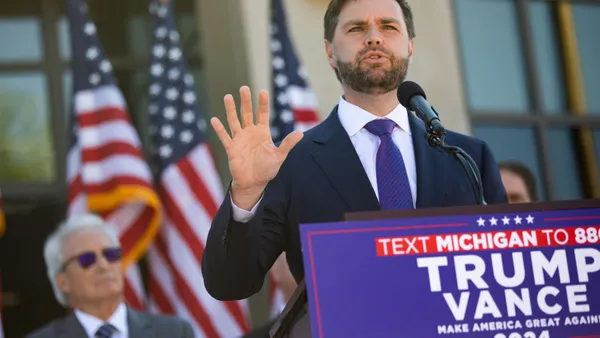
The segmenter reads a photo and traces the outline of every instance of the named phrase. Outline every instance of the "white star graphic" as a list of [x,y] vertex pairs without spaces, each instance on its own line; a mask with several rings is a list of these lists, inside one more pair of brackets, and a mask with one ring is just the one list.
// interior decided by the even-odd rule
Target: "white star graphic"
[[153,115],[157,114],[159,109],[157,105],[155,104],[150,104],[149,107],[149,112],[152,116]]
[[166,36],[168,32],[166,28],[162,26],[160,27],[158,27],[155,32],[156,36],[157,37],[162,39],[162,38],[166,37]]
[[96,73],[92,73],[89,78],[89,82],[93,85],[95,85],[99,83],[101,79],[100,75]]
[[180,36],[179,36],[178,32],[173,30],[173,31],[170,32],[169,37],[172,42],[176,42],[179,41]]
[[163,74],[164,69],[161,64],[156,63],[158,64],[153,64],[151,67],[151,74],[155,76],[159,76]]
[[271,50],[272,52],[276,52],[280,51],[282,46],[280,41],[276,39],[272,39],[270,44]]
[[161,134],[164,138],[168,138],[167,139],[172,137],[174,133],[174,129],[173,127],[169,125],[166,125],[161,128]]
[[277,74],[274,81],[278,87],[282,87],[288,84],[288,80],[287,76],[286,76],[282,74]]
[[101,64],[100,62],[100,67],[101,71],[105,72],[106,73],[110,72],[112,69],[112,67],[109,61],[105,60],[102,60]]
[[164,158],[168,157],[172,154],[172,150],[170,146],[168,145],[162,145],[160,148],[159,152],[160,156]]
[[189,86],[193,85],[194,84],[194,80],[192,76],[190,74],[186,74],[184,77],[184,83]]
[[165,55],[166,51],[165,47],[162,45],[156,45],[153,49],[153,55],[159,58],[161,58]]
[[203,119],[198,119],[197,125],[199,129],[199,130],[204,131],[206,130],[207,126],[207,124],[205,120]]
[[183,99],[185,103],[190,104],[194,103],[194,102],[196,99],[196,97],[194,93],[190,91],[186,91],[183,96]]
[[188,124],[193,122],[193,121],[195,117],[192,111],[188,110],[187,110],[182,113],[182,118],[183,122]]
[[503,220],[502,218],[503,225],[509,225],[510,223],[510,218],[509,218],[505,216],[504,216]]
[[286,95],[284,93],[280,93],[277,98],[278,102],[282,105],[286,105],[288,103],[288,99]]
[[278,70],[280,70],[285,66],[285,62],[283,58],[278,56],[274,58],[272,62],[274,68]]
[[181,57],[182,54],[180,49],[178,48],[171,48],[169,51],[169,59],[171,59],[173,61],[178,61]]
[[158,16],[161,17],[165,17],[167,13],[167,7],[163,5],[162,5],[158,7],[157,12]]
[[517,224],[521,224],[522,218],[517,215],[514,219],[516,225]]
[[171,106],[166,106],[163,111],[163,115],[166,119],[171,120],[175,118],[176,114],[176,109]]
[[492,226],[496,226],[497,225],[497,221],[499,221],[494,217],[493,217],[489,220]]
[[484,226],[485,224],[485,220],[481,217],[477,220],[478,226]]
[[530,215],[529,214],[526,218],[527,222],[527,224],[533,224],[534,219],[535,218]]
[[189,143],[193,138],[193,134],[188,130],[184,130],[180,135],[180,138],[181,142],[185,143]]
[[280,133],[279,132],[278,128],[274,127],[271,127],[270,130],[271,130],[271,134],[272,138],[278,138]]
[[97,58],[99,54],[99,53],[97,49],[98,48],[92,47],[86,51],[86,58],[93,60]]
[[305,66],[300,66],[298,70],[298,74],[301,78],[306,79],[307,73],[305,68],[303,67]]
[[166,93],[166,97],[170,100],[175,100],[178,98],[179,94],[179,93],[176,88],[172,87],[168,89]]
[[294,116],[292,111],[288,110],[283,110],[280,115],[281,120],[285,123],[289,123],[293,121],[294,120]]
[[150,95],[154,95],[153,96],[160,94],[160,93],[162,89],[160,85],[157,83],[155,83],[150,86],[149,91]]
[[96,31],[96,28],[94,24],[89,22],[85,24],[84,29],[85,34],[89,35],[93,35]]
[[173,68],[169,70],[168,75],[169,79],[172,80],[177,80],[179,78],[180,74],[180,73],[179,69],[175,68]]

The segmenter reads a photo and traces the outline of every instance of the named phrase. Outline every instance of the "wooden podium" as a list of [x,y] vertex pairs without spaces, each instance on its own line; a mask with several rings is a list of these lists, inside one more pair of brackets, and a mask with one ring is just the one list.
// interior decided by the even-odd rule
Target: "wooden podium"
[[[513,204],[355,213],[346,215],[341,222],[300,225],[306,279],[302,281],[270,331],[270,338],[323,337],[339,337],[354,333],[362,337],[366,332],[378,337],[431,337],[452,333],[452,337],[529,338],[564,338],[578,336],[600,335],[600,306],[600,199]],[[519,262],[519,257],[526,257],[523,280],[519,282],[510,273],[516,266],[506,268],[506,277],[497,279],[490,266],[497,263],[499,256],[504,264]],[[479,280],[470,269],[470,278],[457,276],[450,266],[469,259],[485,270]],[[568,257],[569,283],[565,283],[564,269],[559,277],[552,269],[563,256]],[[556,320],[553,326],[527,327],[528,323],[545,321]],[[523,302],[530,300],[529,304],[511,303],[505,295],[514,294]],[[488,322],[506,323],[504,327],[490,331]],[[461,309],[464,298],[465,292],[471,295],[468,305]],[[491,304],[482,310],[483,318],[477,312],[485,301]],[[346,277],[356,273],[357,280],[350,283]],[[411,243],[416,252],[411,252],[408,245],[401,247],[401,243]],[[440,259],[433,265],[426,265],[427,259]],[[496,302],[498,311],[494,310],[489,298]],[[544,274],[543,285],[538,279],[540,273]],[[435,268],[440,280],[433,278]],[[468,328],[468,332],[453,332],[457,330]],[[339,251],[339,258],[330,251]]]

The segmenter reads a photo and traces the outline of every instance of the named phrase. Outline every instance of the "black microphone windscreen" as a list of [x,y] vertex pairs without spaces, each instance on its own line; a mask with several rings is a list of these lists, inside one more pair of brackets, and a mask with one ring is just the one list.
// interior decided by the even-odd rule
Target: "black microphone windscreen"
[[399,87],[397,93],[398,99],[401,104],[406,108],[410,108],[410,100],[413,96],[418,95],[423,96],[426,100],[426,96],[424,91],[417,83],[410,81],[404,81]]

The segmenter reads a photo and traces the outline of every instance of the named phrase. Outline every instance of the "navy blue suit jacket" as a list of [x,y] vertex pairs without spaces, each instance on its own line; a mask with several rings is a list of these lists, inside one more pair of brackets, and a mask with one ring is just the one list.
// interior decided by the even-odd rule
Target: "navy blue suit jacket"
[[[254,217],[247,223],[238,223],[232,219],[232,210],[229,192],[214,219],[208,237],[203,257],[202,266],[205,285],[209,293],[215,298],[221,300],[244,299],[261,290],[266,274],[282,251],[286,251],[288,264],[295,279],[299,282],[304,276],[298,224],[339,221],[345,213],[352,212],[380,210],[379,202],[348,135],[339,120],[336,107],[327,119],[313,129],[307,131],[285,160],[278,174],[268,185]],[[467,175],[456,159],[447,153],[436,150],[427,143],[424,124],[412,114],[408,112],[414,147],[417,178],[417,208],[459,206],[476,204]],[[501,180],[497,164],[488,147],[483,141],[464,135],[447,131],[446,144],[458,146],[468,153],[477,164],[481,173],[485,198],[488,204],[507,203],[507,196]]]

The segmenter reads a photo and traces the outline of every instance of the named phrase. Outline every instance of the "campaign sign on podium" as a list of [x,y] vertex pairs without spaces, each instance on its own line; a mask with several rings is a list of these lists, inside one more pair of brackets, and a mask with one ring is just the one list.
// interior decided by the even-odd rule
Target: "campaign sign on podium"
[[553,338],[600,337],[600,202],[580,208],[578,204],[543,204],[473,207],[467,212],[457,207],[455,215],[369,219],[317,224],[305,224],[300,227],[311,323],[312,337],[388,337],[427,338],[431,337],[484,338]]

